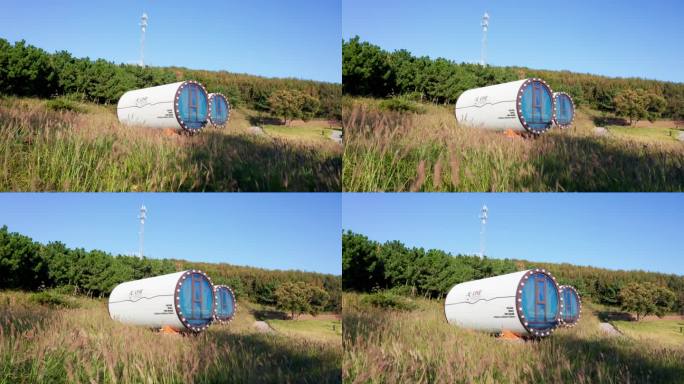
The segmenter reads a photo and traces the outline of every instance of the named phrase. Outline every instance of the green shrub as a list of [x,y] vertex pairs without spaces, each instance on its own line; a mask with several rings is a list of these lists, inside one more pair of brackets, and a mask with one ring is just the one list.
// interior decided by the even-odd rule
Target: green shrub
[[405,113],[410,112],[421,114],[425,113],[425,108],[419,104],[410,100],[405,97],[396,97],[388,99],[382,100],[379,104],[379,108],[382,110],[386,110]]
[[415,295],[417,291],[416,287],[412,286],[404,285],[401,285],[393,287],[388,291],[391,293],[396,295],[405,296],[415,296]]
[[401,97],[406,100],[417,102],[419,102],[423,101],[424,95],[422,92],[418,92],[414,91],[415,92],[410,92],[402,94]]
[[46,291],[42,292],[34,293],[29,297],[29,301],[35,303],[52,307],[65,308],[74,308],[78,306],[73,299],[70,298],[55,292]]
[[362,303],[368,305],[381,308],[408,311],[416,309],[417,305],[407,298],[385,291],[383,292],[377,292],[369,294],[363,296],[361,300]]
[[73,285],[62,285],[64,286],[59,286],[51,289],[50,292],[62,295],[71,295],[77,293],[77,288]]
[[57,98],[47,101],[46,106],[49,109],[55,111],[71,111],[81,113],[85,111],[78,103],[74,101],[64,97]]

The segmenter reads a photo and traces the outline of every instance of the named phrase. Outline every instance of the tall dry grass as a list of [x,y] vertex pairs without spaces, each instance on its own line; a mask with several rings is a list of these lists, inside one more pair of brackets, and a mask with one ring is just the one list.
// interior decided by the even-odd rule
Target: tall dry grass
[[420,308],[410,312],[386,310],[365,306],[356,294],[344,294],[343,299],[343,340],[344,346],[343,381],[350,383],[618,383],[681,383],[684,376],[684,348],[671,348],[654,343],[604,335],[599,330],[597,318],[587,309],[576,328],[558,330],[550,337],[540,341],[518,342],[501,340],[484,333],[459,328],[446,323],[441,301],[416,300]]
[[0,190],[9,191],[339,191],[341,187],[341,149],[334,143],[299,142],[249,134],[245,128],[246,123],[237,112],[228,130],[208,129],[193,137],[138,127],[129,127],[119,124],[112,109],[86,104],[87,113],[48,110],[43,101],[9,98],[0,101]]
[[259,333],[253,327],[254,318],[249,313],[249,305],[241,306],[235,321],[227,325],[213,325],[208,331],[196,336],[163,335],[143,328],[123,325],[110,319],[104,302],[82,299],[80,309],[55,309],[28,303],[27,294],[0,292],[0,383],[319,383],[340,382],[341,347],[339,343],[324,343],[306,339]]
[[615,137],[598,137],[593,135],[589,119],[580,110],[575,129],[561,131],[556,129],[536,139],[510,138],[500,133],[462,127],[457,124],[451,108],[428,106],[427,114],[406,114],[378,110],[372,101],[361,99],[345,100],[343,111],[345,134],[343,185],[344,191],[624,191],[684,191],[684,143],[643,143]]

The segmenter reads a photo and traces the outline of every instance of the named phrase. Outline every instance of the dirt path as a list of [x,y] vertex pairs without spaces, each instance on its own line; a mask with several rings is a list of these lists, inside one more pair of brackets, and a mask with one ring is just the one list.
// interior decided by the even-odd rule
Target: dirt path
[[266,321],[255,321],[253,325],[256,330],[261,333],[271,333],[275,332]]
[[336,142],[341,144],[342,142],[342,132],[337,130],[333,130],[330,135],[330,139]]
[[259,135],[265,134],[262,128],[258,126],[252,126],[248,128],[249,133]]
[[612,324],[608,323],[600,323],[599,325],[601,330],[605,333],[609,335],[616,336],[620,335],[620,333]]

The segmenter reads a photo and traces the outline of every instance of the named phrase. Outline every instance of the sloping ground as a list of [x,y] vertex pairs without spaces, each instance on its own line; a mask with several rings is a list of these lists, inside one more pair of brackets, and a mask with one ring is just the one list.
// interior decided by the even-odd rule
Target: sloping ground
[[343,113],[345,132],[343,187],[345,191],[542,191],[684,191],[684,144],[676,141],[651,140],[646,142],[626,139],[616,135],[597,136],[594,131],[595,124],[588,114],[580,110],[573,128],[564,130],[554,129],[536,139],[511,138],[501,133],[458,126],[451,107],[425,105],[426,114],[404,114],[380,110],[376,99],[345,99]]
[[598,324],[601,331],[608,335],[615,336],[620,336],[620,332],[610,323],[602,322]]
[[344,382],[374,383],[387,382],[436,383],[526,383],[533,382],[556,383],[679,383],[684,374],[684,346],[679,348],[666,347],[651,340],[633,340],[629,338],[607,336],[600,331],[598,318],[586,307],[579,324],[573,328],[559,330],[549,337],[536,342],[513,343],[482,333],[447,324],[444,317],[443,301],[414,300],[419,309],[412,311],[384,310],[365,306],[356,294],[344,294],[343,299],[343,338],[345,347],[343,365]]
[[682,132],[676,129],[661,126],[645,127],[617,126],[608,126],[609,132],[619,138],[635,140],[647,142],[679,142],[679,136]]
[[648,320],[642,320],[638,322],[634,321],[614,321],[612,322],[617,328],[621,332],[625,335],[636,340],[651,340],[665,346],[678,347],[684,348],[684,320],[679,319],[652,319]]
[[78,299],[78,308],[57,308],[31,303],[29,294],[17,292],[0,292],[0,383],[119,383],[123,382],[186,383],[237,383],[254,382],[275,383],[290,382],[315,383],[340,382],[341,346],[277,334],[265,334],[253,329],[255,318],[249,311],[250,303],[240,302],[235,320],[227,325],[212,325],[205,333],[181,337],[165,335],[143,328],[124,325],[109,318],[104,301]]
[[270,333],[274,332],[274,329],[265,321],[261,321],[259,320],[254,322],[254,328],[258,331],[262,333]]
[[209,128],[192,137],[167,131],[124,126],[118,123],[113,106],[106,107],[89,104],[78,104],[79,112],[49,110],[43,100],[6,98],[0,101],[0,190],[11,191],[320,191],[339,191],[341,187],[341,147],[329,140],[319,141],[291,138],[285,139],[253,134],[249,132],[251,111],[235,109],[226,129]]
[[646,120],[637,122],[634,126],[628,125],[627,121],[617,118],[608,118],[598,111],[582,108],[578,110],[576,120],[576,126],[580,126],[584,132],[589,132],[589,127],[597,126],[606,129],[611,136],[613,140],[636,141],[634,142],[661,144],[672,144],[677,142],[680,131],[678,125],[672,120],[658,120],[651,122]]

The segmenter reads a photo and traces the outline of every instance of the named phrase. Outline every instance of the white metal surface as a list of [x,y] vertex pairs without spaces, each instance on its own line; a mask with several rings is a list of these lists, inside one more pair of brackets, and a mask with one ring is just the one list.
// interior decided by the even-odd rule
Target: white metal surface
[[191,329],[181,321],[182,314],[179,314],[179,309],[174,301],[176,291],[183,277],[192,273],[205,274],[197,270],[187,270],[179,272],[121,283],[114,288],[109,297],[108,309],[111,318],[123,323],[154,328],[160,328],[167,326],[175,330],[182,331],[189,330],[198,331],[207,328]]
[[529,132],[520,120],[524,120],[516,104],[521,100],[523,87],[529,82],[538,81],[547,86],[546,82],[537,78],[531,78],[479,88],[470,89],[462,93],[457,100],[455,108],[455,114],[458,122],[463,125],[478,128],[493,130],[511,130],[519,132]]
[[527,79],[480,88],[471,89],[463,92],[456,102],[455,112],[457,120],[460,124],[477,128],[500,130],[513,129],[511,130],[524,132],[525,130],[519,119],[516,107],[517,96],[520,89]]
[[516,292],[518,285],[527,271],[522,271],[488,278],[465,282],[455,286],[448,292],[445,302],[445,314],[448,322],[462,327],[489,332],[499,332],[506,330],[519,334],[528,334],[516,313]]
[[174,303],[174,293],[178,282],[185,272],[176,273],[121,283],[112,290],[109,299],[109,313],[111,318],[124,323],[155,328],[160,328],[164,326],[169,326],[174,329],[185,329],[178,316]]
[[528,270],[477,280],[470,281],[455,285],[448,293],[445,300],[445,315],[448,323],[457,325],[466,328],[495,333],[500,333],[505,330],[519,335],[530,336],[548,336],[552,330],[535,331],[526,327],[526,320],[521,316],[521,312],[517,310],[518,292],[529,275],[540,272],[550,276],[555,282],[555,278],[543,269]]
[[140,125],[152,128],[170,128],[185,129],[177,115],[177,111],[174,107],[174,103],[179,92],[186,84],[197,84],[206,92],[203,85],[194,81],[183,81],[152,87],[128,91],[121,96],[117,106],[117,115],[120,122],[129,125]]

